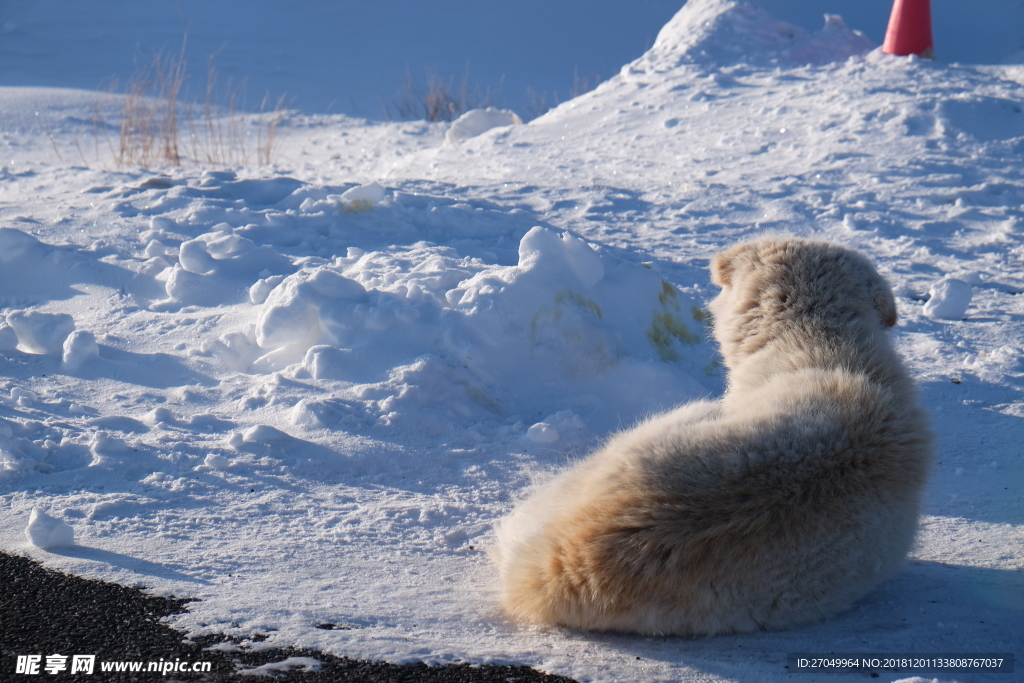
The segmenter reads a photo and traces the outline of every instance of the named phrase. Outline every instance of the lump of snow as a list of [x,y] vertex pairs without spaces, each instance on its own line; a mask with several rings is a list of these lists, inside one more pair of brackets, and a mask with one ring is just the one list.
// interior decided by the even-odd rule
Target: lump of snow
[[18,344],[18,338],[15,330],[4,322],[5,323],[0,323],[0,351],[16,350]]
[[166,292],[169,297],[181,303],[196,305],[220,305],[226,303],[237,303],[249,294],[249,288],[260,279],[294,270],[290,261],[270,245],[256,245],[252,240],[234,233],[230,225],[220,224],[211,232],[185,242],[180,247],[177,264],[167,277]]
[[65,341],[75,328],[75,324],[72,316],[67,314],[48,314],[35,311],[24,312],[16,311],[6,317],[7,322],[17,335],[20,348],[27,353],[44,354],[61,352]]
[[39,548],[45,549],[53,547],[74,545],[74,531],[68,524],[61,520],[52,517],[33,506],[30,516],[29,523],[25,531],[25,535],[31,544]]
[[265,302],[271,291],[284,280],[284,276],[277,275],[259,280],[249,288],[249,296],[251,304],[259,305]]
[[287,278],[271,291],[261,308],[255,327],[255,340],[259,347],[277,354],[262,363],[270,367],[277,367],[301,360],[308,349],[322,341],[338,344],[346,340],[351,326],[351,313],[356,305],[366,300],[368,294],[360,283],[325,268],[299,271]]
[[568,233],[558,234],[552,231],[535,227],[521,240],[519,251],[519,261],[521,266],[530,267],[543,259],[550,259],[551,254],[560,254],[561,262],[556,267],[566,267],[585,287],[594,287],[604,276],[604,269],[598,254],[583,240]]
[[222,455],[216,454],[208,454],[204,460],[204,465],[212,469],[220,471],[229,467],[231,463],[230,459]]
[[184,269],[195,274],[204,275],[212,273],[216,270],[216,261],[209,253],[206,242],[201,239],[195,239],[184,242],[181,246],[179,252],[179,262]]
[[583,433],[586,429],[586,425],[583,420],[572,411],[568,410],[563,410],[546,417],[543,422],[553,426],[557,430],[560,437],[566,440],[573,440]]
[[376,182],[365,184],[349,189],[340,196],[343,211],[347,212],[368,211],[372,209],[383,200],[385,196],[385,189]]
[[249,367],[262,353],[255,341],[254,325],[247,325],[241,333],[233,332],[221,336],[216,344],[214,349],[224,362],[227,367],[234,372],[245,372]]
[[552,425],[545,422],[539,422],[531,426],[527,431],[525,438],[535,443],[544,444],[553,443],[557,441],[561,438],[557,429]]
[[177,421],[172,411],[164,407],[157,407],[149,413],[147,417],[155,424],[176,425]]
[[214,345],[214,349],[229,369],[235,372],[245,372],[249,367],[262,353],[256,343],[254,325],[247,325],[242,332],[233,332],[222,335]]
[[63,362],[66,368],[73,371],[80,369],[89,360],[99,357],[99,347],[92,332],[81,330],[76,330],[67,337],[63,345]]
[[153,257],[144,262],[142,272],[143,274],[151,277],[155,277],[159,275],[165,270],[171,267],[169,262],[162,257]]
[[38,399],[35,393],[16,386],[11,388],[10,394],[11,399],[21,404],[23,401],[31,403],[35,402]]
[[944,278],[932,286],[929,291],[930,297],[924,307],[924,314],[933,319],[954,320],[961,320],[964,316],[972,298],[972,287],[966,282],[956,278]]
[[259,443],[270,444],[292,439],[289,435],[275,428],[268,425],[258,425],[245,430],[243,437],[245,443]]
[[144,251],[144,254],[147,259],[162,258],[171,254],[171,250],[158,240],[152,239],[148,243]]
[[346,371],[350,369],[353,362],[351,358],[352,354],[351,350],[335,348],[327,345],[318,345],[310,348],[304,357],[303,364],[310,373],[314,379],[345,379]]
[[93,456],[89,466],[109,465],[115,463],[120,455],[124,453],[128,447],[122,439],[115,437],[111,437],[106,431],[98,431],[93,436],[90,446],[90,451]]
[[257,320],[256,329],[256,339],[259,346],[265,349],[274,349],[299,343],[308,338],[314,343],[321,333],[318,324],[317,306],[301,287],[302,282],[293,280],[274,290],[273,294],[281,293],[267,300]]
[[463,114],[452,123],[445,136],[446,143],[453,144],[475,137],[493,128],[522,124],[521,118],[512,111],[489,107],[485,109],[473,109]]
[[31,464],[27,462],[25,458],[10,448],[0,447],[0,481],[12,476],[16,476],[23,471],[31,468]]

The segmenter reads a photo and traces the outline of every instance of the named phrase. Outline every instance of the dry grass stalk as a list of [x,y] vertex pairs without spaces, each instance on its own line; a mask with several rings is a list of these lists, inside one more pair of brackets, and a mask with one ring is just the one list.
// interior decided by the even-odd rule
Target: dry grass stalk
[[[101,159],[101,141],[105,141],[117,166],[177,166],[186,161],[199,165],[222,165],[247,164],[254,155],[258,164],[272,164],[276,155],[277,130],[283,119],[284,97],[280,98],[268,116],[269,95],[264,98],[258,118],[241,112],[245,85],[234,86],[229,78],[225,88],[220,88],[212,54],[208,60],[205,96],[201,103],[182,101],[183,89],[187,80],[185,53],[187,35],[179,54],[171,59],[159,51],[149,63],[139,68],[127,87],[120,113],[119,134],[116,144],[111,140],[102,116],[99,102],[94,106],[93,131],[96,158]],[[179,129],[183,120],[188,136],[183,146]],[[252,144],[251,125],[257,126],[256,143]],[[217,102],[220,92],[227,93]],[[112,90],[118,89],[115,81]]]
[[[261,124],[257,129],[257,160],[259,164],[270,165],[275,155],[275,144],[277,140],[276,132],[278,127],[283,119],[285,96],[282,95],[275,104],[265,128]],[[267,113],[267,107],[269,103],[269,94],[264,97],[260,110],[261,115]]]
[[151,63],[138,71],[129,84],[121,121],[117,157],[118,165],[179,165],[181,159],[178,136],[178,100],[185,77],[185,51],[187,40],[183,40],[181,51],[177,59],[167,59],[160,51],[155,55]]
[[[546,91],[539,93],[531,88],[526,91],[528,102],[526,113],[526,120],[531,120],[542,115],[551,109],[558,106],[561,102],[556,91],[551,97],[550,102]],[[600,77],[596,74],[581,77],[577,69],[574,69],[574,77],[569,100],[591,91],[601,82]]]
[[452,121],[470,109],[492,106],[492,97],[489,89],[482,94],[475,88],[471,89],[468,82],[468,77],[464,77],[457,87],[453,78],[443,79],[434,73],[428,71],[424,84],[417,83],[408,71],[406,78],[398,95],[390,102],[383,105],[384,116],[388,120],[407,120]]

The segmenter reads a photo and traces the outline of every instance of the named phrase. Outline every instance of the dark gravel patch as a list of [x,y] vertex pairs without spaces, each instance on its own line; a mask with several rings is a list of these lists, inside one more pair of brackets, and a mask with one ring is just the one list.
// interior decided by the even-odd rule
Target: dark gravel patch
[[[544,674],[528,667],[460,664],[432,668],[422,663],[405,665],[355,660],[311,650],[289,648],[255,651],[204,650],[212,644],[234,640],[226,636],[208,636],[186,643],[184,634],[159,621],[162,617],[185,612],[190,599],[150,596],[141,590],[46,569],[30,558],[0,552],[0,680],[7,682],[53,680],[120,682],[153,681],[258,681],[270,678],[239,675],[238,668],[250,668],[294,658],[312,658],[321,663],[318,671],[295,669],[273,671],[275,682],[306,681],[320,683],[350,682],[525,683],[576,683],[570,679]],[[101,671],[102,662],[160,662],[210,663],[209,672],[174,671],[162,672]],[[73,655],[95,655],[94,673],[71,673]],[[39,655],[38,674],[17,673],[18,656]],[[45,670],[48,655],[65,655],[64,670],[51,674]]]

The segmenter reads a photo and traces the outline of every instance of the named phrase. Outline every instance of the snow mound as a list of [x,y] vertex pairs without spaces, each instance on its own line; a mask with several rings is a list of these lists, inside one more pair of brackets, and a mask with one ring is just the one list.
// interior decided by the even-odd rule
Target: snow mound
[[384,188],[375,182],[373,182],[352,188],[343,193],[339,198],[344,211],[350,212],[357,211],[366,211],[370,210],[383,201],[386,195]]
[[956,278],[944,278],[932,286],[929,291],[930,297],[924,307],[924,312],[929,318],[947,320],[962,320],[972,299],[972,287],[966,282]]
[[260,366],[270,369],[296,362],[313,346],[322,341],[333,344],[348,342],[352,330],[356,327],[354,320],[356,306],[367,301],[367,291],[358,283],[325,266],[301,271],[286,278],[271,291],[260,310],[255,329],[255,341],[260,348],[273,350],[261,359]]
[[67,314],[49,314],[36,311],[16,311],[7,315],[6,319],[7,323],[17,336],[19,348],[28,353],[39,354],[57,353],[62,351],[65,341],[75,328],[75,324],[72,316]]
[[230,225],[224,223],[214,226],[214,231],[183,242],[178,249],[178,263],[164,275],[168,297],[178,302],[197,305],[215,305],[245,301],[251,284],[259,278],[291,272],[293,264],[270,245],[257,246],[253,241],[236,233]]
[[540,444],[548,444],[557,443],[563,440],[571,443],[577,441],[579,435],[585,432],[587,426],[573,411],[561,411],[549,416],[542,421],[534,424],[526,431],[524,438],[528,441]]
[[712,350],[705,340],[706,324],[700,307],[648,265],[629,263],[597,249],[571,234],[535,227],[521,239],[517,266],[496,265],[458,256],[451,248],[420,244],[407,256],[384,252],[357,253],[320,265],[304,267],[273,286],[244,330],[222,336],[215,349],[230,367],[250,373],[279,373],[347,388],[329,399],[308,398],[292,408],[292,424],[307,428],[394,421],[417,406],[432,406],[458,422],[517,413],[530,405],[556,417],[561,426],[538,427],[529,434],[534,442],[551,442],[580,431],[582,423],[572,411],[615,424],[705,393],[695,377],[716,373]]
[[33,506],[30,515],[29,523],[25,531],[25,535],[31,544],[39,548],[45,549],[53,547],[74,545],[74,531],[68,524],[61,520],[52,517]]
[[0,322],[0,351],[4,351],[15,350],[19,343],[18,337],[16,331],[9,325],[5,322]]
[[451,145],[477,136],[487,131],[497,127],[516,125],[523,123],[520,117],[512,111],[489,107],[484,109],[473,109],[463,114],[452,123],[445,136],[445,142]]
[[79,369],[92,359],[99,357],[99,348],[94,333],[82,330],[77,330],[68,335],[63,344],[63,363],[67,369],[74,371]]
[[821,64],[845,60],[852,56],[865,54],[875,47],[863,33],[849,29],[838,15],[826,14],[824,28],[813,34],[799,27],[780,21],[753,2],[745,0],[689,0],[675,16],[660,31],[653,47],[642,58],[624,68],[645,71],[666,71],[682,65],[719,66],[741,63],[768,65],[788,65]]

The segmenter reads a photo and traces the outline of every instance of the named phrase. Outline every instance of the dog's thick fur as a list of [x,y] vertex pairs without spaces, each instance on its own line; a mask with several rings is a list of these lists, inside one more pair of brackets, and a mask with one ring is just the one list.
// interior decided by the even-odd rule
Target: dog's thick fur
[[793,238],[769,237],[734,247],[712,260],[712,279],[723,291],[711,302],[715,333],[729,371],[727,392],[720,401],[690,403],[612,437],[602,449],[544,485],[499,524],[494,558],[498,566],[503,606],[514,619],[592,629],[659,634],[700,635],[784,628],[825,618],[845,608],[897,570],[915,535],[920,494],[932,459],[930,431],[911,382],[884,331],[897,322],[893,292],[864,256],[836,245]]

